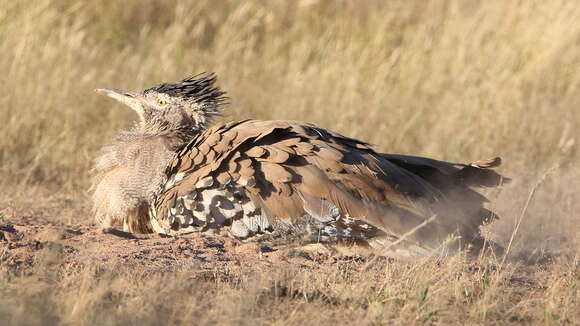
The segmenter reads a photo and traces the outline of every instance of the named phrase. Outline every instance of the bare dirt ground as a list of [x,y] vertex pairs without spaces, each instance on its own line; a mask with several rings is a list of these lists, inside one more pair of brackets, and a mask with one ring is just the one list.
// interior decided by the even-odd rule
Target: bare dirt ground
[[226,265],[246,266],[296,264],[314,265],[328,258],[333,249],[322,246],[307,246],[298,252],[293,245],[278,247],[254,242],[244,243],[221,235],[194,234],[177,237],[171,237],[154,234],[133,234],[114,229],[99,229],[92,222],[90,210],[86,203],[75,201],[67,196],[48,196],[45,202],[35,207],[23,208],[29,204],[19,199],[10,203],[13,213],[5,217],[0,225],[0,241],[1,263],[14,272],[27,274],[41,260],[48,259],[53,261],[49,265],[53,268],[83,267],[97,264],[108,266],[122,265],[152,272],[166,272],[188,265],[194,265],[202,269],[218,269]]
[[[100,229],[92,221],[89,198],[55,194],[47,189],[37,188],[27,194],[21,193],[11,198],[7,197],[0,203],[5,207],[0,228],[0,263],[15,273],[22,274],[30,273],[39,262],[46,263],[52,268],[79,268],[93,265],[114,266],[120,265],[153,273],[173,271],[188,265],[207,270],[219,269],[228,265],[252,267],[261,266],[306,266],[322,268],[339,260],[348,260],[362,265],[378,254],[358,246],[310,244],[302,245],[297,242],[278,245],[267,242],[241,242],[223,235],[191,234],[177,237],[154,234],[135,234],[113,229]],[[554,253],[519,253],[526,264],[546,264],[552,260]],[[386,259],[392,262],[396,260]]]
[[[16,218],[0,226],[0,250],[2,254],[2,264],[18,273],[26,273],[32,270],[37,262],[50,254],[58,258],[56,265],[51,263],[52,268],[64,268],[88,266],[97,264],[114,266],[118,264],[152,272],[163,272],[175,270],[179,267],[193,264],[203,269],[218,269],[225,265],[249,266],[294,264],[314,265],[318,263],[328,261],[332,249],[321,246],[306,246],[299,250],[289,246],[279,248],[257,243],[242,243],[236,240],[217,235],[195,234],[178,237],[167,237],[156,235],[133,234],[113,229],[101,230],[90,224],[78,224],[70,225],[44,221],[33,216],[27,216],[20,219]],[[366,259],[360,256],[359,260]]]

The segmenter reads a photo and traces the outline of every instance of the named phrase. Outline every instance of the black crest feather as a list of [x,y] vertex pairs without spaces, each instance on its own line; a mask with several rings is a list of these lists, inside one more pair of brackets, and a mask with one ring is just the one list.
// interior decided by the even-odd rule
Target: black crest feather
[[225,95],[226,93],[215,86],[216,77],[215,73],[208,73],[204,72],[187,78],[175,83],[164,83],[145,90],[144,93],[153,92],[164,93],[170,96],[182,98],[201,104],[208,104],[217,106],[227,104],[226,102],[229,98]]

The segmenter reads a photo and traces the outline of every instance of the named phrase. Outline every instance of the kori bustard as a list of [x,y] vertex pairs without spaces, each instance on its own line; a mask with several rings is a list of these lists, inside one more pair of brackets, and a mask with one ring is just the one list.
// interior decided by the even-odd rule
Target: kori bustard
[[492,169],[502,163],[499,158],[461,164],[414,156],[378,153],[369,144],[304,122],[247,120],[212,124],[212,119],[219,115],[227,99],[224,92],[215,86],[215,74],[202,74],[173,83],[165,83],[137,92],[106,88],[96,90],[121,102],[136,111],[140,119],[132,130],[121,132],[115,141],[103,148],[95,163],[94,196],[95,220],[104,227],[122,227],[128,232],[175,234],[210,231],[245,240],[257,239],[264,234],[294,232],[315,241],[351,240],[379,248],[387,247],[396,256],[413,258],[432,254],[442,249],[480,248],[484,242],[479,227],[495,218],[495,214],[483,206],[488,200],[475,189],[482,187],[496,187],[507,180]]

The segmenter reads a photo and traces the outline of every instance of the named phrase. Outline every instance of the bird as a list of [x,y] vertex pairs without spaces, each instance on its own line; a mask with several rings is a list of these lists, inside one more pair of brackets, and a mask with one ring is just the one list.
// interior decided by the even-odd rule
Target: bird
[[93,170],[93,196],[95,220],[103,228],[113,227],[136,233],[155,233],[176,236],[196,232],[217,234],[244,241],[257,241],[265,236],[283,236],[298,237],[314,242],[331,242],[346,241],[388,251],[392,256],[411,259],[464,250],[481,250],[486,241],[479,228],[499,217],[485,206],[489,200],[478,191],[482,188],[497,187],[511,180],[494,170],[501,164],[501,158],[497,157],[465,164],[449,162],[417,156],[377,152],[371,144],[304,122],[284,120],[244,120],[213,123],[229,102],[226,93],[216,86],[216,74],[203,73],[172,83],[165,83],[137,92],[102,87],[96,91],[119,101],[137,112],[139,120],[131,130],[121,132],[114,141],[103,147],[96,160]]

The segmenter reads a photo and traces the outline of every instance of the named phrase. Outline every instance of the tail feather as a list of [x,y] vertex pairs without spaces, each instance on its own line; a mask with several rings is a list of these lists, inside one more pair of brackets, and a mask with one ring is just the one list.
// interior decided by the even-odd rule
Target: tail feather
[[479,160],[471,163],[469,165],[474,167],[481,168],[492,168],[500,166],[503,160],[499,157],[493,157],[495,158]]
[[479,227],[490,223],[499,218],[496,213],[484,207],[489,200],[477,191],[477,188],[488,187],[497,187],[512,180],[505,177],[492,169],[501,165],[501,158],[495,157],[490,159],[480,160],[467,164],[454,163],[413,156],[390,154],[381,154],[382,157],[399,166],[419,176],[443,193],[447,198],[453,209],[458,209],[465,220],[466,228],[474,231],[465,233],[462,235],[471,234],[471,238],[467,239],[471,246],[471,251],[475,252],[486,241],[479,233]]
[[480,187],[495,187],[511,181],[511,179],[504,177],[492,169],[501,165],[501,158],[496,157],[491,159],[477,161],[464,166],[453,175],[456,183],[463,184],[467,186]]

